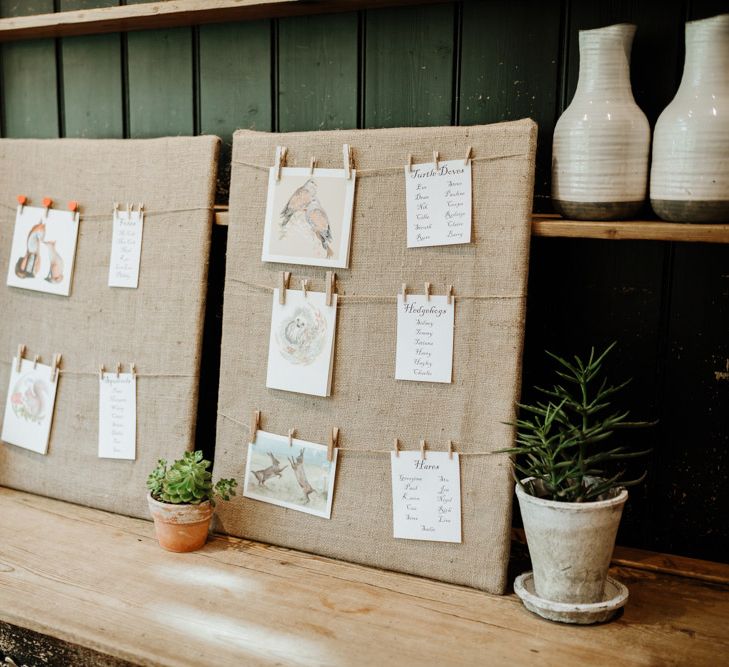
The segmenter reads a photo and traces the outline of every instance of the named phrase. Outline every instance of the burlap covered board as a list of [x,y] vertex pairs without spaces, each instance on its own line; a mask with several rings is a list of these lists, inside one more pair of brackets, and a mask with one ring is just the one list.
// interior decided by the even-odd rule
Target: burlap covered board
[[[536,126],[531,120],[475,127],[416,128],[279,134],[238,131],[234,138],[215,475],[243,478],[251,410],[262,410],[262,429],[285,435],[293,427],[298,438],[325,444],[332,425],[340,428],[340,451],[331,521],[239,497],[218,507],[218,529],[227,533],[374,566],[421,575],[501,593],[505,585],[511,514],[512,485],[507,456],[475,454],[510,446],[514,431],[503,423],[512,419],[519,393],[529,247]],[[288,166],[307,166],[312,155],[321,167],[342,167],[342,144],[351,144],[358,169],[350,268],[337,270],[339,305],[332,396],[321,398],[265,388],[272,293],[281,270],[292,271],[292,289],[309,277],[312,290],[324,291],[325,269],[260,262],[268,173],[262,166],[272,164],[277,144],[288,147]],[[424,437],[430,449],[444,449],[451,438],[461,457],[463,544],[393,539],[389,454],[363,450],[388,450],[397,436],[405,448],[415,449]],[[403,166],[411,153],[415,162],[429,162],[435,149],[443,160],[462,158],[473,147],[473,240],[471,244],[407,249]],[[422,295],[426,280],[441,295],[451,283],[457,297],[452,385],[395,381],[396,295],[403,282]]]
[[[28,196],[31,204],[40,206],[43,197],[51,197],[60,209],[70,200],[79,201],[81,214],[75,268],[69,298],[30,291],[0,284],[0,402],[5,403],[11,360],[19,343],[26,344],[28,359],[39,353],[46,364],[57,351],[63,355],[48,456],[44,456],[7,444],[0,444],[0,484],[101,509],[134,516],[147,516],[145,480],[157,459],[177,457],[194,444],[201,341],[215,176],[219,139],[208,137],[138,140],[0,140],[0,266],[3,277],[7,270],[18,193]],[[98,459],[98,370],[100,363],[112,370],[118,362],[135,362],[139,375],[137,383],[137,461]],[[112,232],[112,203],[144,203],[145,213],[139,289],[107,288]]]

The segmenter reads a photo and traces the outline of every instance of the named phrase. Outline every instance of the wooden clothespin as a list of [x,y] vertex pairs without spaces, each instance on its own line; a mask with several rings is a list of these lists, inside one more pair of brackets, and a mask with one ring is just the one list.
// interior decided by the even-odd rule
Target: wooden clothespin
[[275,161],[276,172],[275,173],[275,180],[279,181],[281,177],[281,170],[284,165],[286,158],[287,148],[284,146],[277,146],[276,150]]
[[50,198],[45,197],[42,201],[42,202],[44,209],[44,213],[42,217],[47,218],[49,211],[50,207],[51,207],[53,202],[51,198]]
[[420,439],[420,452],[421,458],[422,460],[426,460],[426,443],[424,439]]
[[122,363],[120,362],[119,361],[116,365],[116,375],[117,379],[119,379],[122,368]]
[[447,305],[451,305],[453,301],[453,285],[449,285],[448,287],[447,294]]
[[329,462],[333,461],[334,449],[338,447],[339,427],[333,427],[330,434],[327,452],[327,459]]
[[436,170],[440,169],[439,168],[439,152],[434,150],[433,153],[433,160],[435,167]]
[[62,355],[59,353],[54,354],[52,369],[52,375],[51,380],[54,384],[57,382]]
[[129,202],[128,204],[127,202],[126,207],[127,218],[130,218],[131,216],[131,206]]
[[251,424],[250,429],[251,439],[251,443],[255,444],[258,431],[260,427],[260,422],[261,414],[260,410],[254,410],[253,412]]
[[102,380],[103,380],[104,372],[105,372],[105,368],[103,364],[102,363],[99,367],[99,379]]
[[412,172],[413,158],[412,154],[408,154],[408,162],[407,164],[408,168],[408,172],[411,173]]
[[400,454],[399,445],[399,440],[398,438],[394,438],[394,446],[395,456],[399,458],[399,452]]
[[308,279],[302,279],[301,284],[304,299],[305,298],[307,298],[308,283]]
[[332,298],[335,286],[336,276],[335,272],[331,271],[326,271],[326,296],[325,298],[327,307],[332,305]]
[[406,283],[402,283],[402,293],[403,303],[406,303],[407,297],[407,285]]
[[293,440],[295,432],[295,428],[291,428],[288,432],[288,443],[289,447],[293,447]]
[[37,367],[37,365],[40,359],[40,355],[36,354],[34,357],[33,368],[35,371]]
[[453,445],[452,440],[448,440],[448,448],[449,460],[452,460],[453,458]]
[[22,344],[18,345],[16,363],[16,372],[20,373],[21,371],[23,357],[26,350],[26,346]]
[[312,157],[314,156],[310,157],[309,174],[312,175],[314,174],[315,164],[316,166],[316,161],[314,157]]
[[464,166],[468,165],[471,158],[472,151],[472,147],[470,145],[467,149],[466,155],[464,159]]
[[18,195],[17,197],[18,207],[18,211],[20,215],[22,215],[23,209],[27,202],[27,197],[24,195]]
[[140,217],[144,208],[144,203],[140,202],[139,204],[138,202],[138,206]]
[[286,291],[288,288],[291,273],[286,271],[281,271],[280,274],[279,299],[279,304],[284,305],[286,301]]
[[351,180],[352,164],[352,152],[351,147],[347,144],[343,144],[343,159],[345,175],[347,180]]
[[430,301],[431,291],[431,283],[425,281],[424,286],[427,301]]
[[130,371],[132,376],[136,378],[136,365],[134,362],[130,362]]

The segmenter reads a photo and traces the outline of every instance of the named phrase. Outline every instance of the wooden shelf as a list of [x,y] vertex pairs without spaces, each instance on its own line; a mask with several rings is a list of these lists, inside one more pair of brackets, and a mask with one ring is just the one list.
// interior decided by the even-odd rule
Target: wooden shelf
[[729,224],[689,224],[647,220],[603,222],[599,221],[582,221],[564,220],[558,216],[537,214],[533,219],[533,235],[543,237],[560,237],[617,240],[642,240],[719,243],[729,243]]
[[[217,535],[199,552],[188,554],[165,553],[156,543],[152,523],[0,488],[0,650],[21,665],[44,651],[56,657],[75,648],[74,658],[62,664],[100,664],[99,654],[112,657],[102,664],[140,664],[172,667],[295,664],[422,666],[452,664],[492,664],[597,665],[685,665],[715,667],[729,652],[729,591],[726,565],[690,562],[690,578],[681,574],[682,559],[639,551],[612,563],[611,574],[630,588],[630,598],[623,614],[611,623],[589,627],[549,623],[527,612],[515,595],[495,596],[472,589]],[[519,562],[511,578],[527,564]]]
[[316,0],[312,1],[294,0],[168,0],[168,1],[23,16],[0,19],[0,42],[55,37],[62,37],[137,30],[154,29],[288,16],[353,11],[358,9],[433,3],[439,0]]
[[[534,214],[531,235],[540,237],[581,238],[613,240],[642,240],[719,243],[729,243],[729,225],[721,224],[683,224],[658,221],[633,221],[599,222],[564,220],[555,215]],[[216,225],[228,226],[228,207],[218,206],[215,212]]]

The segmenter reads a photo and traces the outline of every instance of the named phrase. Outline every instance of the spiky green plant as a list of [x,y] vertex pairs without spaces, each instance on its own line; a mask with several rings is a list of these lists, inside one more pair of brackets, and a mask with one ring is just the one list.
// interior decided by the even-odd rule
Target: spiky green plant
[[160,459],[157,465],[147,479],[147,486],[153,498],[162,502],[174,504],[199,504],[208,500],[214,505],[216,496],[226,501],[236,494],[235,489],[238,482],[234,479],[221,479],[213,486],[212,481],[212,476],[208,469],[211,462],[204,459],[202,450],[193,452],[185,452],[182,459],[176,460],[170,467],[166,460]]
[[533,405],[519,404],[522,416],[511,425],[517,427],[516,446],[499,451],[516,455],[513,466],[525,478],[532,478],[531,482],[523,483],[517,479],[527,493],[552,500],[567,502],[583,502],[608,497],[614,489],[633,486],[643,481],[647,473],[634,480],[623,480],[623,470],[614,474],[607,473],[604,466],[647,454],[651,450],[631,451],[622,445],[611,447],[605,446],[616,430],[651,426],[649,422],[627,422],[628,411],[610,411],[610,398],[626,386],[631,380],[609,386],[605,377],[598,384],[604,359],[616,344],[612,344],[596,357],[593,347],[586,362],[575,355],[573,364],[550,352],[546,353],[559,364],[555,374],[561,379],[550,389],[534,388],[548,398]]

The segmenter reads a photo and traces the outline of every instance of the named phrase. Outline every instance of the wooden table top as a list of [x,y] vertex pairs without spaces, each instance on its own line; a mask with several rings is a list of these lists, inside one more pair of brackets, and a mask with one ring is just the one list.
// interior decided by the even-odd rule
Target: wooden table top
[[151,523],[0,488],[0,621],[140,665],[198,666],[285,665],[419,665],[557,665],[564,667],[591,665],[683,665],[716,667],[729,657],[729,586],[725,583],[729,567],[712,564],[703,580],[623,564],[610,573],[630,588],[630,599],[622,616],[607,625],[580,627],[552,623],[529,614],[514,595],[500,596],[227,537],[213,537],[202,551],[191,554],[172,554],[158,548]]

